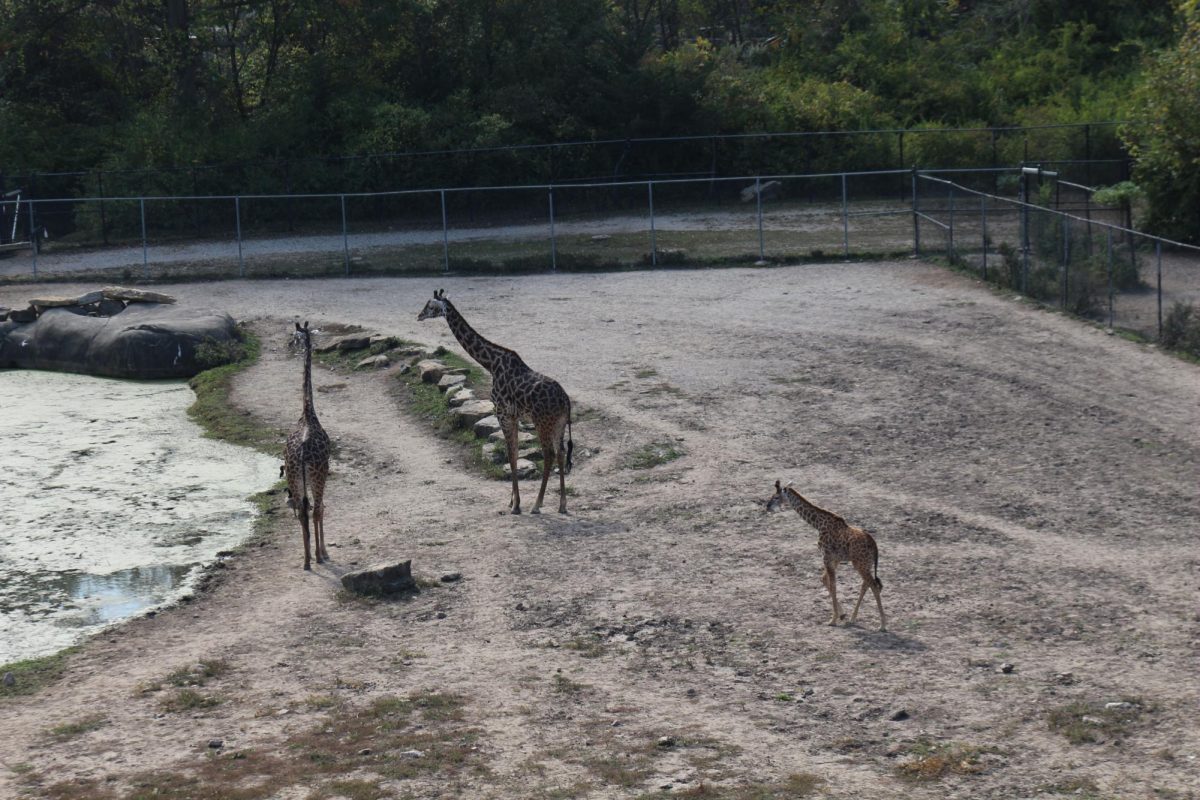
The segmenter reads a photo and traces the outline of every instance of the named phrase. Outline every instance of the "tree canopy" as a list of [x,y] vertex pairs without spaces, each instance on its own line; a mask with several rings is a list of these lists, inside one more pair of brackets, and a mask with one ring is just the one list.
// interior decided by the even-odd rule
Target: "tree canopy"
[[[335,0],[0,0],[0,170],[171,167],[234,161],[663,135],[862,128],[1034,124],[1155,116],[1196,131],[1194,92],[1171,97],[1171,80],[1195,63],[1196,34],[1189,3],[1177,8],[1170,0],[1070,2],[1061,0]],[[1143,159],[1171,145],[1154,137],[1134,143]]]

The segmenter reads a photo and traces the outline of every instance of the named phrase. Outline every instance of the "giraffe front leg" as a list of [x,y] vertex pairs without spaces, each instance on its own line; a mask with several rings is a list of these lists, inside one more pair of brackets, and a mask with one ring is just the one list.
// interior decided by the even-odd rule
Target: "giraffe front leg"
[[564,452],[560,445],[557,456],[560,479],[560,499],[559,514],[567,514],[565,478],[566,470],[566,457]]
[[864,578],[857,601],[850,618],[850,623],[853,624],[856,622],[858,612],[862,601],[868,588],[868,579]]
[[315,548],[318,564],[330,560],[325,541],[323,492],[325,487],[325,476],[318,474],[313,477],[311,481],[313,496],[313,523]]
[[512,488],[509,505],[511,514],[517,515],[521,514],[519,488],[518,483],[517,458],[518,447],[517,438],[517,419],[516,415],[505,414],[498,417],[503,431],[508,452],[511,474]]

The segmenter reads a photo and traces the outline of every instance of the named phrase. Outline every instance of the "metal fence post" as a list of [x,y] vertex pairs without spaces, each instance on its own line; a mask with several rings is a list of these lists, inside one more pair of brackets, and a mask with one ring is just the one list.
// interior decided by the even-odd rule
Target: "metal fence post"
[[981,197],[980,201],[981,209],[981,234],[982,256],[982,277],[985,282],[988,278],[988,245],[986,197]]
[[104,198],[104,190],[102,178],[103,174],[103,170],[97,170],[97,182],[98,194],[100,198],[99,205],[99,211],[103,245],[109,245],[107,229]]
[[847,177],[845,173],[842,173],[841,178],[842,200],[843,242],[844,258],[849,260],[848,216],[848,206]]
[[1069,217],[1064,216],[1062,228],[1063,232],[1062,271],[1062,289],[1060,306],[1065,309],[1067,307],[1069,298],[1069,270],[1070,248],[1070,234]]
[[1156,241],[1157,282],[1157,304],[1158,326],[1158,339],[1161,343],[1163,336],[1163,317],[1162,302],[1163,298],[1162,283],[1162,274],[1161,241]]
[[917,169],[915,165],[912,168],[912,203],[913,225],[913,247],[914,257],[918,257],[920,253],[919,212],[919,201]]
[[32,264],[33,276],[36,277],[38,273],[38,267],[37,263],[38,259],[39,243],[36,228],[36,224],[34,207],[34,203],[31,198],[28,202],[28,213],[32,254]]
[[653,189],[653,182],[647,182],[649,207],[650,221],[651,251],[651,263],[652,267],[657,267],[657,253],[654,206]]
[[245,277],[245,264],[243,255],[242,236],[240,214],[240,196],[235,196],[235,207],[236,227],[239,261],[239,277]]
[[448,233],[447,214],[445,189],[440,190],[442,223],[443,225],[443,245],[444,267],[444,274],[449,274],[450,271],[448,249]]
[[552,271],[556,271],[557,267],[557,254],[555,224],[554,194],[552,185],[548,190],[550,229],[551,251],[551,265]]
[[1114,318],[1114,272],[1112,236],[1112,227],[1106,228],[1107,234],[1107,255],[1108,277],[1108,328],[1112,331]]
[[952,265],[955,259],[954,242],[954,233],[955,201],[953,187],[948,188],[948,201],[947,256]]
[[142,196],[139,200],[141,229],[142,246],[143,250],[143,266],[147,278],[149,277],[148,260],[148,249],[145,204],[145,200]]
[[350,262],[348,248],[347,214],[346,209],[346,198],[343,193],[340,197],[341,220],[343,240],[344,262],[344,268],[346,276],[350,276]]
[[759,248],[759,261],[765,261],[765,252],[763,230],[762,198],[761,191],[761,178],[756,176],[755,188],[757,199],[757,217]]

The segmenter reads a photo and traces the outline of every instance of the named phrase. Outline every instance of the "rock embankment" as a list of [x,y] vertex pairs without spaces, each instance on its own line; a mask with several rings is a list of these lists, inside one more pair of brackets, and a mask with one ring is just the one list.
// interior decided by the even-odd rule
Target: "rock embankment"
[[238,354],[241,337],[233,318],[222,311],[180,308],[169,295],[144,290],[113,286],[68,297],[46,296],[31,298],[25,309],[4,309],[0,319],[0,368],[43,369],[131,379],[186,378],[212,366],[232,360]]

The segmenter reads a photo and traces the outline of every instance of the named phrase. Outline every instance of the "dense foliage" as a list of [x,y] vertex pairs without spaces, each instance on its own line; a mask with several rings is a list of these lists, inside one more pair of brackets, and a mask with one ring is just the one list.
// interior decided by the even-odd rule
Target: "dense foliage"
[[[1076,122],[1145,116],[1164,119],[1165,128],[1136,142],[1150,193],[1170,191],[1196,155],[1180,151],[1176,135],[1200,126],[1193,83],[1183,93],[1172,90],[1177,80],[1196,80],[1198,33],[1186,24],[1190,11],[1167,0],[1070,2],[1062,0],[366,0],[0,0],[0,168],[6,171],[157,167],[348,154],[696,133],[901,127],[928,128]],[[908,160],[956,157],[940,137],[914,137]],[[1117,144],[1109,128],[1091,143],[1093,149]],[[1079,141],[1062,142],[1063,155],[1083,156]]]

